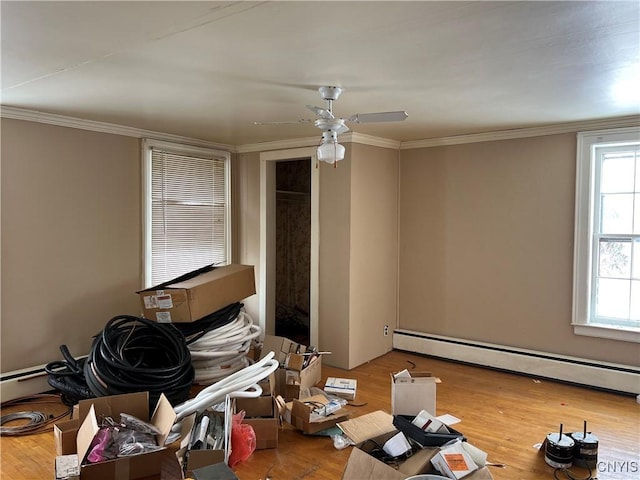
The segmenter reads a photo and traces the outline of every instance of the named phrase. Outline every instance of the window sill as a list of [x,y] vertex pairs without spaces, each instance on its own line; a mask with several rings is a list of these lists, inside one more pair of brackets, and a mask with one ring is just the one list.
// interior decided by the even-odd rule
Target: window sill
[[599,325],[575,324],[574,322],[573,326],[574,330],[574,334],[579,335],[603,338],[629,342],[640,343],[640,329],[627,328],[627,329],[605,325]]

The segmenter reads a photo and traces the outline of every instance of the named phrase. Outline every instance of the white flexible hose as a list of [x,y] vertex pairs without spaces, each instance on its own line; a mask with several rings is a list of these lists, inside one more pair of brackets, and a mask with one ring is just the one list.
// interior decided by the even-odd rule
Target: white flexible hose
[[[235,396],[260,396],[254,392],[262,391],[256,384],[277,370],[279,366],[279,362],[273,359],[275,352],[269,352],[264,358],[252,365],[246,367],[207,387],[198,393],[194,398],[182,403],[174,408],[177,417],[171,432],[179,432],[182,427],[182,419],[191,414],[212,406],[224,400],[227,395]],[[250,388],[254,388],[252,392],[244,392]]]
[[250,362],[246,356],[253,340],[261,335],[262,329],[253,323],[251,316],[242,310],[234,320],[223,326],[208,332],[200,338],[189,345],[195,376],[194,383],[207,385],[249,366]]

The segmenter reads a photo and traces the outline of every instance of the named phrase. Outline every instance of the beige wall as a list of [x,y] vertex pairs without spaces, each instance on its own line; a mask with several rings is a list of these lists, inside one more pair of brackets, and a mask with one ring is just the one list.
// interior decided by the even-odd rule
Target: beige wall
[[1,372],[29,367],[60,359],[59,345],[67,344],[74,355],[88,354],[92,339],[114,315],[139,313],[136,291],[140,287],[141,269],[141,200],[140,145],[138,139],[15,120],[1,119],[2,144],[1,148],[2,176],[1,194],[2,264],[1,271],[2,301]]
[[[387,352],[392,349],[392,331],[395,326],[397,313],[398,230],[398,151],[359,144],[351,144],[352,165],[351,170],[350,272],[349,351],[349,368],[355,367]],[[389,325],[389,335],[385,337],[383,333],[384,325]]]
[[574,335],[571,327],[573,238],[576,138],[574,133],[532,138],[402,151],[400,166],[400,241],[399,327],[411,330],[597,360],[636,365],[640,358],[637,344]]
[[[233,177],[234,197],[234,219],[236,236],[234,257],[235,262],[254,266],[256,285],[257,290],[260,276],[260,157],[258,152],[237,155],[234,161]],[[255,322],[259,324],[259,299],[257,294],[250,297],[244,301],[247,312],[251,315]]]
[[335,167],[325,164],[319,164],[320,173],[319,252],[319,348],[333,353],[323,358],[323,363],[349,369],[349,344],[351,332],[350,317],[350,250],[351,234],[350,225],[352,220],[351,207],[351,176],[353,161],[351,145],[347,145],[345,159]]
[[[326,363],[351,368],[391,349],[391,337],[382,337],[382,325],[394,326],[396,307],[400,328],[631,365],[639,363],[637,344],[575,336],[570,325],[575,157],[575,134],[401,151],[398,174],[397,151],[357,144],[347,144],[347,158],[336,168],[320,165],[320,347],[335,352]],[[58,346],[65,342],[77,356],[88,352],[92,338],[113,315],[137,313],[141,266],[140,144],[139,139],[2,118],[2,215],[2,372],[28,367],[60,358]],[[233,157],[235,261],[254,265],[259,279],[260,179],[259,153],[244,153]],[[246,300],[248,311],[258,318],[258,296]]]

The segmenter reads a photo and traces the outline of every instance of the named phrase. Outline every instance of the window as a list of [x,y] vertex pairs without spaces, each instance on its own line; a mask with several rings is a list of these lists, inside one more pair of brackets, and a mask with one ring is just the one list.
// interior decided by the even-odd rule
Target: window
[[576,220],[574,266],[573,325],[576,334],[640,342],[640,128],[628,128],[624,129],[582,133],[578,135],[576,195]]
[[230,155],[226,152],[149,140],[143,142],[144,222],[144,288],[150,287],[201,267],[212,264],[227,264],[230,260],[230,192],[229,172]]

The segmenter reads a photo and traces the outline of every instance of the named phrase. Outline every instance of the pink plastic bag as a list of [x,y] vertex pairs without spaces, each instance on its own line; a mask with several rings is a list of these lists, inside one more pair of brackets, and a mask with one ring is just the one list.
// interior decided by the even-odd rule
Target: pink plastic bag
[[256,446],[256,438],[254,429],[250,425],[242,423],[245,415],[244,410],[232,416],[231,445],[231,453],[229,459],[229,465],[231,468],[250,457],[255,450]]

